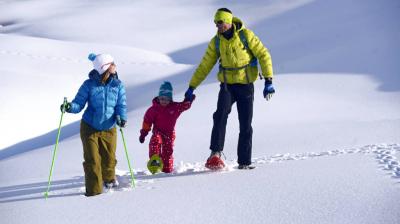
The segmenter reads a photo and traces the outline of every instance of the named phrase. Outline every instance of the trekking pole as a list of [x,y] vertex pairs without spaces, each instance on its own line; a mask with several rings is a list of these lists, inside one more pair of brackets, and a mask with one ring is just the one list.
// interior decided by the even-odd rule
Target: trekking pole
[[133,174],[131,166],[130,161],[128,154],[125,140],[123,132],[121,127],[119,128],[120,130],[124,146],[126,156],[128,163],[129,168],[131,176],[131,185],[133,189],[135,187],[135,183],[134,174]]
[[47,200],[48,196],[48,193],[50,188],[51,182],[51,178],[53,170],[56,154],[58,146],[59,139],[60,135],[61,127],[63,116],[65,112],[65,107],[67,103],[67,98],[65,97],[64,96],[63,107],[60,120],[57,137],[56,138],[56,143],[54,149],[52,160],[49,177],[48,178],[48,186],[46,191],[44,195]]

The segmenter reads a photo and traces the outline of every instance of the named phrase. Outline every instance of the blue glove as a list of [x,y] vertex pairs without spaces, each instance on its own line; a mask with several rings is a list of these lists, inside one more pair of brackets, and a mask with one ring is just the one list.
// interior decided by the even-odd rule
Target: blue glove
[[192,101],[193,99],[193,94],[194,88],[189,86],[189,87],[185,93],[185,101]]
[[272,80],[268,79],[266,79],[265,82],[265,86],[263,92],[264,97],[267,101],[271,99],[272,95],[275,93],[275,90],[272,84]]
[[127,123],[125,120],[121,119],[119,115],[117,115],[116,118],[116,122],[119,127],[124,128],[126,127],[126,123]]

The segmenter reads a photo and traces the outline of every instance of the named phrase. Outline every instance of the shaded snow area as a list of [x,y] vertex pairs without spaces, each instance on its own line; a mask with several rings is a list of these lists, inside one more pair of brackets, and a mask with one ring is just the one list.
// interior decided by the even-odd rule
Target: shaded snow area
[[[0,71],[2,78],[0,85],[0,120],[2,127],[0,142],[0,216],[3,224],[26,223],[34,224],[57,223],[220,223],[355,224],[400,223],[400,68],[398,62],[400,55],[400,2],[396,0],[377,1],[373,0],[286,0],[222,1],[210,0],[198,2],[179,0],[128,1],[30,0],[0,0]],[[274,69],[273,82],[276,92],[268,103],[262,96],[264,80],[255,81],[252,161],[256,168],[252,170],[238,170],[237,149],[239,129],[237,110],[234,104],[228,121],[223,158],[227,166],[219,172],[209,170],[203,166],[210,153],[209,146],[219,87],[216,77],[217,65],[194,92],[197,96],[190,110],[183,113],[177,122],[174,152],[174,170],[171,174],[159,173],[153,176],[147,169],[149,135],[143,145],[138,140],[144,115],[164,80],[172,82],[175,101],[181,101],[193,74],[216,30],[213,20],[215,10],[222,7],[228,7],[257,35],[271,52]],[[121,186],[94,197],[85,197],[82,145],[78,129],[83,114],[64,114],[48,199],[44,199],[60,118],[60,105],[64,97],[71,101],[93,67],[87,57],[90,52],[111,54],[115,59],[119,78],[123,82],[127,92],[128,126],[123,129],[134,178],[133,184],[122,139],[118,132],[116,175]]]

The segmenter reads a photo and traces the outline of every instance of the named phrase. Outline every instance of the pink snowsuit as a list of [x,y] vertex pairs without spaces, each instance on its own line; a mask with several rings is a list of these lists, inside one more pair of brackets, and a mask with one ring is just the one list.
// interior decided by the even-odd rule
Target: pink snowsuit
[[155,154],[160,155],[164,165],[162,171],[168,173],[173,172],[173,146],[175,138],[175,125],[178,118],[183,111],[187,110],[191,107],[192,101],[175,102],[171,101],[168,105],[164,107],[160,105],[157,97],[152,100],[153,105],[147,110],[144,116],[143,126],[141,132],[145,137],[150,130],[153,124],[153,134],[150,140],[149,147],[149,158]]

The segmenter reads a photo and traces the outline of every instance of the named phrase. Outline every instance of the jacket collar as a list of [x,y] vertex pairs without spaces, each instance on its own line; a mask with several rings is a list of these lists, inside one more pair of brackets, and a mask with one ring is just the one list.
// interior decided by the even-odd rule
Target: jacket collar
[[[101,85],[101,75],[97,72],[98,71],[94,69],[90,71],[88,75],[90,80],[92,80],[96,82],[97,84]],[[118,84],[119,82],[117,73],[110,75],[110,77],[106,85],[109,84],[114,84],[112,83]]]
[[174,102],[175,101],[170,101],[170,103],[165,107],[161,106],[159,102],[158,97],[154,97],[152,101],[152,105],[155,107],[166,108],[170,107]]

